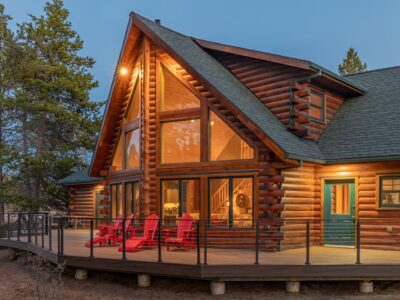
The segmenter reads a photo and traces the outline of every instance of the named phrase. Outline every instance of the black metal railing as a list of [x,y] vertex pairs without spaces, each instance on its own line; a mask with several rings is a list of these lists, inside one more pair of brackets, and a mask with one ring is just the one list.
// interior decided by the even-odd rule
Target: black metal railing
[[192,220],[189,227],[182,232],[179,221],[168,219],[139,219],[131,220],[125,219],[93,218],[79,217],[82,228],[76,229],[77,217],[63,216],[51,216],[46,213],[11,212],[5,214],[0,225],[0,239],[11,240],[23,243],[29,243],[37,247],[62,255],[130,260],[142,260],[162,263],[169,262],[198,265],[227,264],[254,264],[258,265],[281,264],[330,264],[334,261],[338,264],[354,264],[371,263],[400,264],[400,219],[389,218],[371,219],[344,219],[340,220],[324,219],[290,219],[280,220],[258,219],[249,221],[244,219],[237,224],[251,224],[246,227],[229,227],[222,224],[236,224],[225,220]]

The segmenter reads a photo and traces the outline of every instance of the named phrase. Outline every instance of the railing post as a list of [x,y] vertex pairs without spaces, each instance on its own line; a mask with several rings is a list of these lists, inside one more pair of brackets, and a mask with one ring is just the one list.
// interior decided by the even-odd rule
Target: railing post
[[161,263],[162,261],[162,247],[161,243],[162,239],[161,241],[162,235],[162,220],[159,220],[158,225],[158,262]]
[[34,235],[35,245],[38,245],[38,228],[37,215],[35,212],[34,217]]
[[256,246],[255,253],[255,264],[258,265],[259,263],[259,222],[257,219],[255,224],[256,226],[256,241],[255,248]]
[[305,264],[308,265],[310,264],[310,222],[311,221],[307,220],[306,227],[306,260]]
[[45,219],[43,214],[42,213],[41,224],[41,247],[44,248],[44,242],[45,226]]
[[52,226],[51,228],[52,224],[52,218],[51,216],[47,218],[48,224],[48,237],[49,247],[49,251],[52,251]]
[[64,221],[62,216],[61,218],[61,239],[60,243],[61,247],[61,253],[59,254],[63,255],[64,253],[64,223],[63,225]]
[[61,222],[61,218],[59,216],[58,220],[57,237],[57,252],[59,256],[61,253],[61,226],[62,226]]
[[11,229],[10,220],[10,213],[7,213],[7,237],[9,240],[11,235],[10,231]]
[[31,215],[29,212],[27,216],[28,217],[27,221],[28,239],[28,243],[31,243],[32,242],[31,235]]
[[358,219],[357,224],[357,255],[356,264],[361,264],[361,247],[360,249],[361,244],[361,240],[360,231],[361,233],[360,219]]
[[122,259],[125,260],[126,258],[126,239],[125,228],[126,220],[127,219],[123,218],[122,223]]
[[93,237],[94,239],[94,222],[92,218],[90,221],[90,257],[93,258],[94,256]]
[[200,220],[198,220],[196,226],[196,241],[197,257],[197,265],[201,265],[200,250]]
[[17,224],[17,240],[20,241],[21,229],[21,215],[18,211]]
[[208,221],[205,222],[204,231],[204,259],[203,263],[204,265],[208,265],[207,259],[207,255],[208,239]]

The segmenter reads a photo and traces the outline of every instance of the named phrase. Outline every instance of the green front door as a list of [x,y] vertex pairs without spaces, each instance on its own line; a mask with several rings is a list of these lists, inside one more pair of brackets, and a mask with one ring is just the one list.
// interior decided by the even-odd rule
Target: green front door
[[353,246],[355,245],[355,220],[354,216],[355,208],[355,186],[354,181],[342,180],[334,180],[330,181],[325,181],[324,192],[324,218],[323,222],[324,226],[324,245]]

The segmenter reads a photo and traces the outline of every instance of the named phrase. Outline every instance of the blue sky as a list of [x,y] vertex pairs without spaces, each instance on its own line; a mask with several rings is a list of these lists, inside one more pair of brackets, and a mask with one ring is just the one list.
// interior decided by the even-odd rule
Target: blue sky
[[[122,0],[64,0],[66,6],[70,11],[70,18],[74,28],[86,43],[82,54],[94,57],[96,61],[93,73],[101,86],[91,93],[91,100],[105,100],[108,96],[111,80],[120,50],[130,10],[152,19],[160,18],[163,25],[189,35],[211,40],[269,52],[311,60],[336,72],[337,68],[349,47],[355,47],[362,60],[368,63],[368,69],[374,69],[396,65],[400,65],[400,1],[394,0],[301,0],[281,0],[277,1],[247,0]],[[44,0],[0,0],[6,7],[6,12],[14,17],[12,28],[18,23],[28,20],[27,13],[38,15],[43,11]]]

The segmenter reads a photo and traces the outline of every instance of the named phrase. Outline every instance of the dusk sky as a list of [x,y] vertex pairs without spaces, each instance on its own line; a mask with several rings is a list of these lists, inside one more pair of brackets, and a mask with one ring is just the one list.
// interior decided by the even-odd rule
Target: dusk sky
[[[91,95],[91,100],[105,100],[108,95],[112,77],[120,50],[130,11],[134,11],[150,19],[161,19],[162,24],[182,33],[201,38],[258,50],[310,60],[337,72],[337,65],[341,62],[349,47],[354,47],[363,61],[367,63],[369,69],[400,65],[400,1],[346,0],[325,1],[319,0],[288,0],[272,1],[250,0],[205,0],[199,1],[179,0],[65,0],[65,4],[70,12],[70,19],[74,28],[85,42],[83,54],[93,56],[96,62],[93,72],[100,85]],[[5,5],[7,13],[13,16],[12,29],[16,29],[14,24],[29,20],[27,14],[41,15],[43,11],[44,0],[0,0]]]

